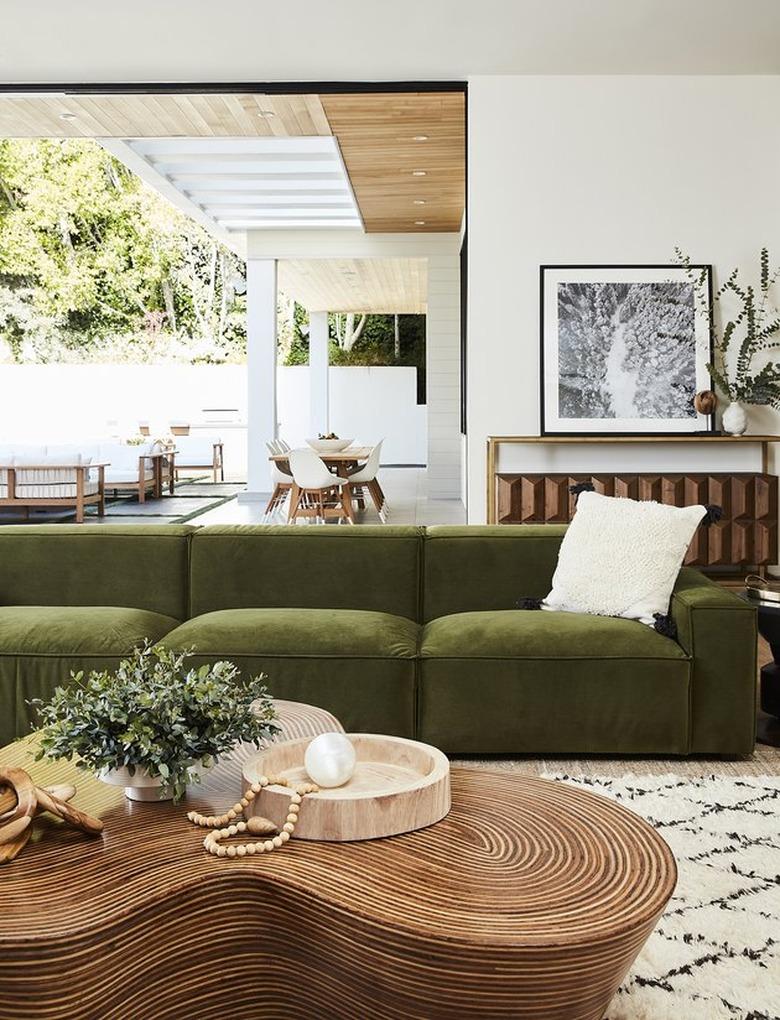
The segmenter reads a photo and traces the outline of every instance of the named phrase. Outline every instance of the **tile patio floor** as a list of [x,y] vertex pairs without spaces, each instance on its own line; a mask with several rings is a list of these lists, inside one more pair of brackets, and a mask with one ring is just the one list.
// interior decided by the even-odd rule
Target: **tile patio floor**
[[[267,500],[240,504],[235,497],[246,488],[243,482],[233,480],[215,484],[207,477],[178,482],[174,496],[166,496],[158,500],[150,499],[141,504],[136,499],[122,497],[108,503],[105,518],[99,519],[91,508],[87,513],[86,522],[92,524],[159,524],[187,522],[200,525],[217,524],[286,523],[283,513],[267,518],[264,513]],[[466,522],[465,508],[459,500],[431,499],[427,492],[427,474],[424,468],[386,468],[381,470],[380,477],[389,505],[387,525],[462,524]],[[0,524],[73,522],[74,514],[67,511],[32,511],[28,521],[17,513],[0,510]],[[381,524],[373,506],[369,504],[365,511],[357,511],[358,523]]]

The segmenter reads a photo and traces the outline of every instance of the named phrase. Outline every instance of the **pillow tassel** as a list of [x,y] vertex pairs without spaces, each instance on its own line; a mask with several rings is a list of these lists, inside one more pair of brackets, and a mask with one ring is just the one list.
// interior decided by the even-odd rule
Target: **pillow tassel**
[[590,481],[584,481],[573,485],[569,486],[569,492],[575,496],[575,506],[579,495],[583,492],[590,492],[595,491],[594,484]]
[[519,599],[516,604],[516,608],[523,610],[541,610],[542,608],[543,599],[541,598],[526,596]]
[[653,617],[655,621],[654,628],[658,633],[672,639],[676,639],[678,633],[676,625],[671,614],[654,613]]
[[717,524],[721,519],[723,515],[723,510],[721,506],[712,504],[709,504],[705,506],[706,513],[701,522],[704,526],[709,526],[713,524]]

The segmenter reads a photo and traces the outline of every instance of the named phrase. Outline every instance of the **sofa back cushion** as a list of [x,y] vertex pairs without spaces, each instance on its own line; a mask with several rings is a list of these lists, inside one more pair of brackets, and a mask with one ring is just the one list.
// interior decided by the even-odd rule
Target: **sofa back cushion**
[[147,610],[184,620],[187,616],[188,592],[187,576],[189,537],[193,529],[187,526],[63,525],[10,525],[0,527],[0,605],[114,606]]
[[420,587],[423,531],[414,527],[348,526],[317,527],[236,525],[203,527],[193,536],[191,558],[191,615],[236,608],[276,608],[357,609],[384,612],[418,621],[420,617]]
[[566,525],[528,525],[473,526],[439,526],[428,528],[425,536],[423,617],[425,622],[442,616],[463,612],[514,608],[518,599],[524,596],[543,597],[549,593],[561,541],[566,529]]

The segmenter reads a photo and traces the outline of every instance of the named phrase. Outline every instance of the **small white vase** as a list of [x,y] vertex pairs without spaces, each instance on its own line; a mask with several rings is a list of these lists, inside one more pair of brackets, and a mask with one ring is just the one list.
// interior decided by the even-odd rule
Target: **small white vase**
[[171,786],[163,783],[160,777],[153,777],[144,769],[136,768],[135,773],[131,774],[127,766],[111,770],[104,770],[98,773],[98,778],[109,785],[124,787],[125,797],[132,801],[155,802],[172,800],[173,790]]
[[723,428],[728,434],[736,436],[741,435],[746,431],[747,425],[747,416],[745,408],[741,402],[733,400],[723,412],[722,421]]

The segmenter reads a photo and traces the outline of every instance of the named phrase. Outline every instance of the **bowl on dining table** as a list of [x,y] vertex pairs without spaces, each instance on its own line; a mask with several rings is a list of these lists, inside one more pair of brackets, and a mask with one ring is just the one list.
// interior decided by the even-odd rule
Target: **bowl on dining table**
[[353,443],[353,439],[307,439],[306,442],[317,452],[321,454],[341,452],[349,447]]

